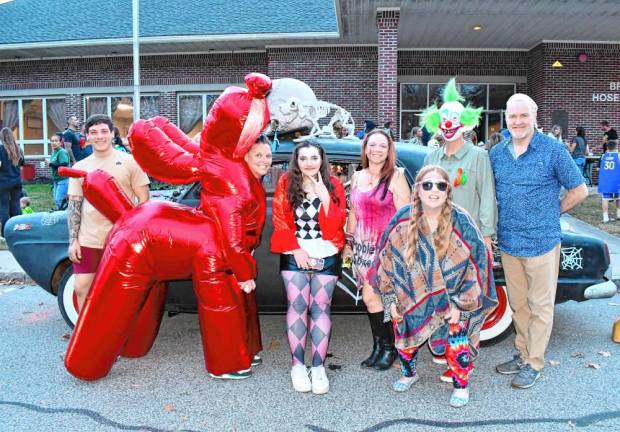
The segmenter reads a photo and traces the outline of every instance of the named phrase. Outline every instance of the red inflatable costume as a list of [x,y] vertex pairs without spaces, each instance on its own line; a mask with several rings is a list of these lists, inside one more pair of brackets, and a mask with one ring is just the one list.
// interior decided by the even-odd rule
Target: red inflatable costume
[[[266,205],[262,185],[252,174],[243,158],[270,120],[265,96],[271,87],[270,78],[260,74],[249,74],[245,80],[248,89],[228,88],[215,102],[208,116],[198,145],[163,117],[136,121],[128,134],[135,159],[149,175],[174,184],[201,182],[201,203],[198,209],[168,202],[150,201],[133,209],[118,187],[112,188],[102,172],[89,173],[84,180],[84,197],[115,223],[109,235],[96,277],[71,339],[65,360],[67,370],[78,378],[89,380],[99,379],[107,375],[119,354],[130,357],[139,357],[148,353],[159,329],[166,289],[159,281],[192,278],[195,290],[206,366],[210,372],[217,375],[249,368],[252,358],[261,348],[255,297],[240,290],[239,283],[256,278],[256,263],[250,252],[259,244],[265,217]],[[73,171],[72,176],[83,176]]]

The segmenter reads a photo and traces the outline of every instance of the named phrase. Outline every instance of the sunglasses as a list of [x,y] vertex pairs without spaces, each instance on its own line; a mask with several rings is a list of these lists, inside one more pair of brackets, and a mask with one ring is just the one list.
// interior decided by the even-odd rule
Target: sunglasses
[[421,184],[423,191],[431,191],[434,185],[436,186],[437,190],[441,192],[445,192],[446,191],[448,187],[448,183],[444,181],[425,181],[421,182]]

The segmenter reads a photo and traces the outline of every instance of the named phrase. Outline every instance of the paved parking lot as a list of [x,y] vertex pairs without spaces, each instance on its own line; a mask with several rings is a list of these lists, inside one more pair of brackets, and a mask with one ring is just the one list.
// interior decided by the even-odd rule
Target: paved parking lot
[[120,359],[106,379],[90,383],[77,380],[66,373],[62,361],[68,340],[67,329],[57,310],[56,299],[39,288],[0,285],[0,338],[2,345],[0,356],[0,429],[4,431],[44,430],[49,431],[367,431],[428,431],[451,430],[508,431],[620,430],[620,346],[610,341],[611,325],[620,312],[620,294],[612,299],[560,305],[556,307],[556,321],[548,357],[553,364],[547,365],[542,381],[530,390],[512,390],[509,386],[510,378],[493,373],[493,366],[511,355],[511,339],[484,350],[472,378],[472,398],[468,407],[458,410],[448,407],[450,386],[439,382],[440,366],[433,365],[425,349],[420,358],[421,381],[404,395],[394,393],[389,387],[398,374],[396,369],[382,373],[361,369],[358,365],[366,352],[370,336],[366,318],[362,316],[339,316],[335,318],[328,372],[333,389],[326,395],[298,394],[291,388],[283,316],[261,316],[266,363],[257,369],[252,379],[236,382],[213,381],[204,372],[196,315],[184,315],[165,319],[153,350],[147,357],[135,360]]

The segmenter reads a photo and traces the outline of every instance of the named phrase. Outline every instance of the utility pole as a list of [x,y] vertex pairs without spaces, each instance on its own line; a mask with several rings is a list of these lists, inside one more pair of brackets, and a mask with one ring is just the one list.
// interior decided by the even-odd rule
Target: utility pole
[[133,81],[134,85],[133,104],[133,121],[140,119],[140,62],[139,39],[139,0],[132,0],[132,28],[133,50]]

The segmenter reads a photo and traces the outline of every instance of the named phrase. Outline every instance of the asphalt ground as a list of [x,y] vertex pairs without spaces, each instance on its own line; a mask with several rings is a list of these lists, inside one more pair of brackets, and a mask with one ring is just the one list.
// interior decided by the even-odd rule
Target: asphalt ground
[[323,396],[295,393],[290,383],[288,350],[284,330],[284,315],[261,316],[264,347],[264,364],[256,369],[253,378],[234,382],[213,380],[205,373],[196,315],[183,315],[164,319],[157,341],[150,354],[141,359],[119,359],[108,377],[96,382],[82,382],[66,373],[62,361],[68,342],[68,329],[58,311],[55,298],[38,287],[0,285],[0,342],[0,430],[5,431],[342,431],[432,431],[459,430],[492,431],[562,431],[569,430],[620,431],[620,345],[610,341],[612,323],[620,314],[620,294],[611,299],[579,303],[571,302],[556,306],[555,326],[547,357],[553,363],[546,366],[541,381],[529,391],[510,389],[510,377],[495,374],[493,366],[512,355],[512,339],[483,350],[471,379],[471,402],[463,409],[454,409],[447,404],[452,387],[437,380],[443,368],[432,363],[427,349],[422,350],[419,363],[421,379],[407,394],[395,394],[390,385],[399,375],[397,368],[382,373],[360,368],[359,363],[368,352],[370,337],[366,316],[335,316],[328,365],[331,391]]

